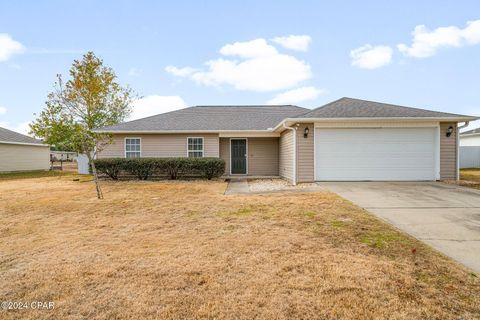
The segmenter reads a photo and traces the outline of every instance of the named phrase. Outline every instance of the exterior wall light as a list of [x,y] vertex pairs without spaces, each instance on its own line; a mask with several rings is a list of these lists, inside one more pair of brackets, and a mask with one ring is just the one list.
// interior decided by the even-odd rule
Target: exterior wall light
[[307,138],[308,136],[309,130],[308,126],[304,128],[304,138]]
[[452,134],[454,129],[451,125],[447,130],[446,135],[446,137],[450,137]]

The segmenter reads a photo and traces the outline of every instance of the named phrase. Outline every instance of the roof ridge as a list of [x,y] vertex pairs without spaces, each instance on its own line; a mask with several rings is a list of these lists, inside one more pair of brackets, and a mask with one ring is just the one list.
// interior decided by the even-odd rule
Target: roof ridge
[[305,115],[311,112],[322,109],[338,102],[344,100],[359,101],[363,102],[372,103],[388,106],[407,109],[412,110],[428,111],[429,112],[441,113],[450,115],[455,116],[468,117],[468,116],[460,114],[452,113],[443,111],[439,111],[428,109],[421,108],[417,107],[412,107],[401,105],[383,102],[371,100],[347,97],[342,97],[338,99],[316,108],[302,115]]
[[371,100],[360,99],[356,98],[344,97],[342,99],[356,100],[359,101],[374,103],[391,106],[403,108],[413,110],[417,110],[428,111],[432,112],[441,113],[458,116],[465,116],[466,118],[466,115],[450,113],[451,112],[439,111],[428,109],[421,108],[417,107],[413,107],[395,104],[382,102]]
[[270,105],[266,104],[268,105],[196,105],[191,107],[197,107],[201,108],[206,107],[293,107],[305,109],[305,108],[296,105],[288,104],[280,105],[282,104],[276,105]]
[[340,101],[346,99],[348,99],[348,97],[342,97],[338,99],[337,99],[326,104],[313,109],[310,109],[305,113],[294,117],[297,118],[299,117],[315,111],[323,108]]

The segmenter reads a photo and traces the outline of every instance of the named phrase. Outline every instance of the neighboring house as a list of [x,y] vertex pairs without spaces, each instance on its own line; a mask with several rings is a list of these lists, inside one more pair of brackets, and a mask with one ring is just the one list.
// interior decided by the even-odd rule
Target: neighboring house
[[480,128],[475,129],[463,132],[460,135],[460,168],[480,168]]
[[202,106],[192,107],[98,129],[97,132],[112,133],[114,142],[98,154],[98,158],[115,157],[222,157],[226,163],[225,176],[280,176],[294,183],[318,181],[405,180],[435,180],[458,179],[458,159],[457,124],[478,119],[473,117],[348,98],[342,98],[313,110],[290,105],[276,106]]
[[50,166],[50,149],[48,145],[44,144],[39,140],[30,137],[13,131],[2,128],[0,128],[0,172],[26,171],[33,170],[48,170]]
[[460,135],[460,146],[480,146],[480,128],[476,128],[478,129],[475,129],[463,132]]

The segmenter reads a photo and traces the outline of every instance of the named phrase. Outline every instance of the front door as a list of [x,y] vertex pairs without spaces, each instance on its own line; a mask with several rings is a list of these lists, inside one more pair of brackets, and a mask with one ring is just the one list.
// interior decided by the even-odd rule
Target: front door
[[247,139],[231,139],[231,174],[247,174]]

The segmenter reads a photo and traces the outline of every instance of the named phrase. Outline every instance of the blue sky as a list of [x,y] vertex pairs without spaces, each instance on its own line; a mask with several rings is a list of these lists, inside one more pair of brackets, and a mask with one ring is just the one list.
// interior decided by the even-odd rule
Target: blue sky
[[463,114],[480,115],[480,1],[470,1],[185,1],[4,1],[0,2],[0,125],[23,132],[34,114],[40,111],[58,73],[67,74],[73,60],[91,49],[116,71],[121,83],[130,85],[143,99],[136,102],[133,118],[171,110],[188,105],[289,103],[312,108],[346,96]]

